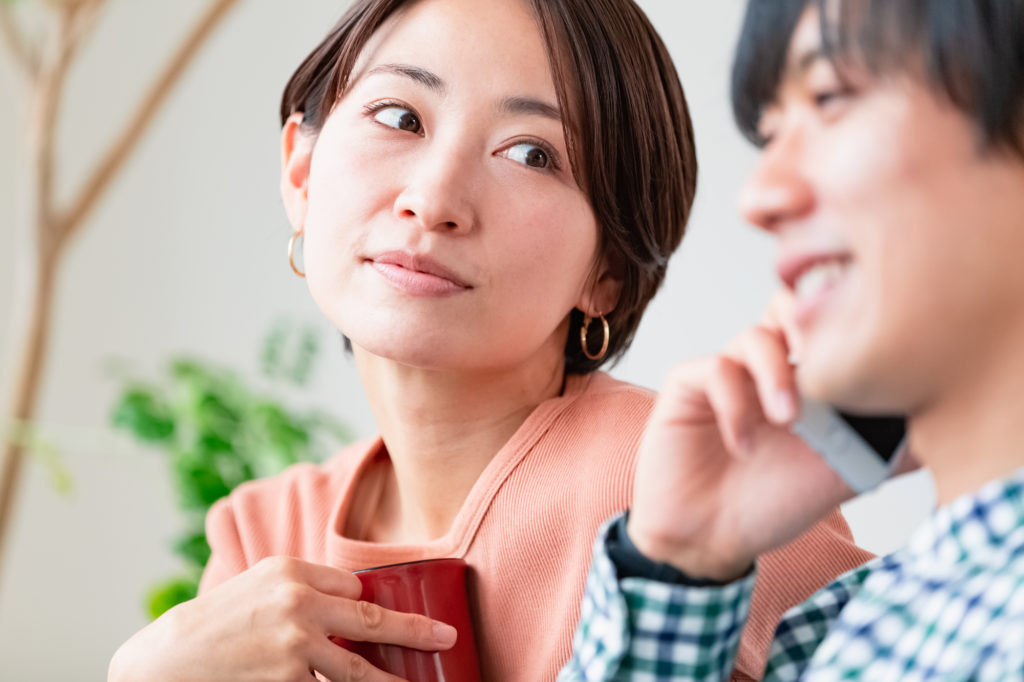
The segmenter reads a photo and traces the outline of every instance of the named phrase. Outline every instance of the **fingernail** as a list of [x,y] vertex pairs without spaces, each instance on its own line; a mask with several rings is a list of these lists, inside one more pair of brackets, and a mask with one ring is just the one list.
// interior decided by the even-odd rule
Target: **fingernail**
[[796,400],[791,390],[781,389],[774,394],[772,408],[776,420],[783,423],[789,422],[796,417]]
[[439,645],[449,647],[455,643],[457,636],[457,632],[455,628],[444,623],[439,622],[435,622],[432,627],[433,636]]

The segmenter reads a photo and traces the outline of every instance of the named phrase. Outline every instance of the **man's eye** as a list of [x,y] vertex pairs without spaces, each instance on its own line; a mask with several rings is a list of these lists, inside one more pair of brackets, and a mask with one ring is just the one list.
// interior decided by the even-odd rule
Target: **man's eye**
[[838,109],[844,108],[857,96],[857,91],[850,87],[840,86],[823,88],[812,92],[812,97],[815,108],[826,112]]
[[770,132],[757,132],[757,138],[756,143],[759,148],[765,149],[771,145],[774,140],[774,133]]
[[827,90],[814,93],[814,101],[816,106],[820,107],[824,107],[841,99],[846,93],[839,90]]
[[542,147],[531,143],[520,143],[510,147],[506,150],[504,155],[508,158],[512,160],[534,168],[543,169],[550,169],[553,165],[552,155]]
[[421,123],[417,115],[407,109],[396,106],[386,106],[373,113],[373,119],[382,124],[396,129],[415,133],[419,133],[422,127]]

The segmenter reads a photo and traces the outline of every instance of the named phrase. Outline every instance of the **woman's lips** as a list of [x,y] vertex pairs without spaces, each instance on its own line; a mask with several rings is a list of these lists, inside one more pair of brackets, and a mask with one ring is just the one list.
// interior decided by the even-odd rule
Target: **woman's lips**
[[401,252],[386,252],[367,259],[372,268],[393,286],[406,293],[416,296],[440,296],[449,295],[472,289],[470,285],[452,271],[426,256]]

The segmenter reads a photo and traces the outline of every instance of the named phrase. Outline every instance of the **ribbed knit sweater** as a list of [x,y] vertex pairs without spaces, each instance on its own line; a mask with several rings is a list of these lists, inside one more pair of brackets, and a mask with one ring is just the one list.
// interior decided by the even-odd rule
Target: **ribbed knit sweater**
[[[597,374],[567,377],[564,393],[539,405],[488,465],[475,484],[446,536],[423,544],[401,545],[370,543],[343,536],[352,501],[367,469],[388,456],[380,438],[352,445],[322,465],[297,465],[275,477],[246,484],[215,505],[207,519],[207,535],[213,550],[200,589],[204,592],[269,556],[286,555],[349,571],[428,558],[461,557],[471,566],[470,600],[486,682],[541,682],[553,679],[569,656],[595,535],[602,522],[630,505],[637,447],[655,396],[650,391]],[[736,679],[759,677],[776,623],[784,612],[845,571],[867,560],[871,555],[853,545],[848,526],[837,511],[794,543],[761,558],[752,607],[737,662]]]

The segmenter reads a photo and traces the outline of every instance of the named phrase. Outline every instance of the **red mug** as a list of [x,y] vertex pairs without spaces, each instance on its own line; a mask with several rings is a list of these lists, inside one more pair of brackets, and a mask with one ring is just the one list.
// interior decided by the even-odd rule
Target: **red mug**
[[363,586],[361,599],[395,611],[421,614],[453,626],[457,632],[457,641],[450,650],[430,652],[394,645],[352,641],[332,636],[333,641],[367,660],[371,665],[412,682],[481,682],[481,678],[473,628],[469,610],[466,585],[467,564],[463,560],[451,558],[419,561],[378,567],[355,572]]

